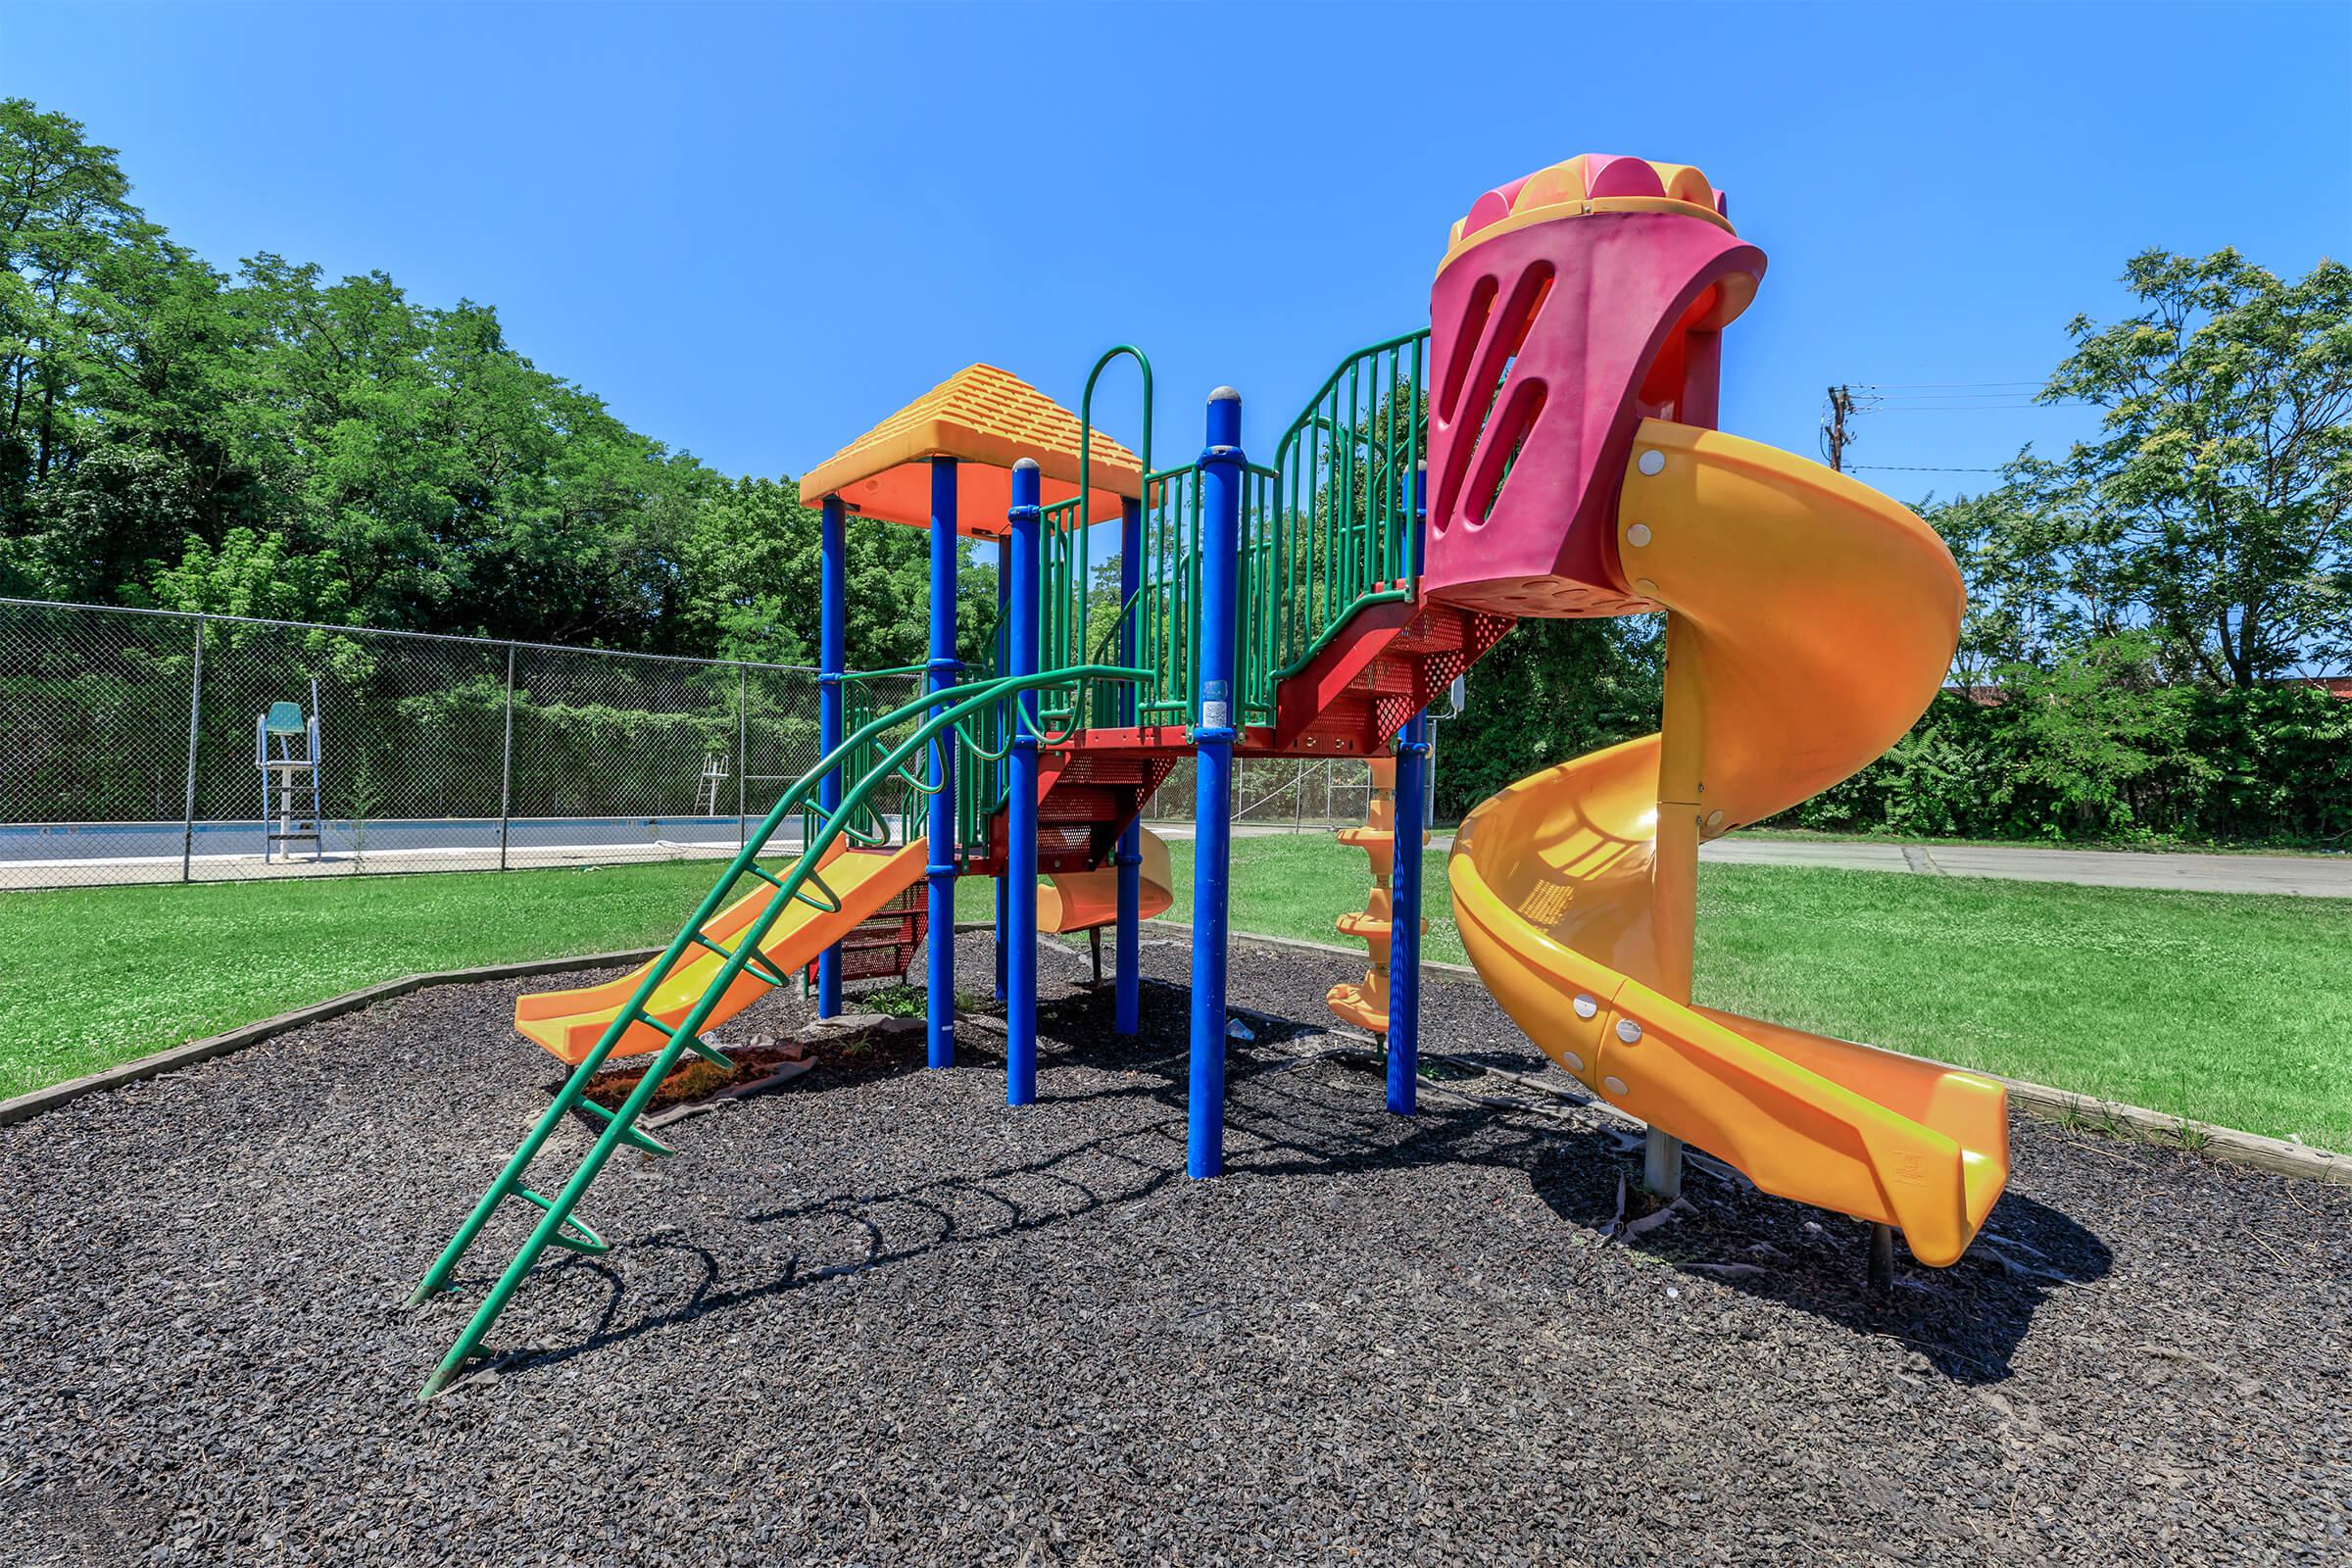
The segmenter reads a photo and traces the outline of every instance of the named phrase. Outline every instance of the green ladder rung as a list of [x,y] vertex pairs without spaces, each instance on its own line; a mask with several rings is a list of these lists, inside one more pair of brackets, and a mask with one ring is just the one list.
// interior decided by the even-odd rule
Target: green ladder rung
[[[585,1222],[567,1214],[549,1239],[553,1243],[574,1251],[589,1255],[601,1254],[610,1251],[610,1246]],[[517,1186],[514,1190],[514,1194],[546,1212],[553,1212],[554,1200],[526,1187]],[[575,1228],[579,1235],[569,1234]]]
[[[823,905],[808,897],[805,889],[795,891],[792,896],[795,901],[806,904],[823,913],[840,913],[842,907],[839,896],[827,885],[812,867],[808,874],[807,881],[814,884],[832,903]],[[773,889],[782,890],[785,885],[783,881],[754,864],[746,867],[747,873],[769,885]],[[770,980],[771,985],[783,982]]]
[[[788,983],[764,953],[755,947],[753,951],[754,958],[746,960],[745,969],[770,986],[781,987]],[[690,940],[724,959],[732,959],[734,953],[697,932]]]
[[823,913],[839,913],[843,909],[840,898],[812,868],[808,873],[807,880],[814,885],[832,903],[821,904],[808,896],[806,889],[796,891],[793,896],[796,901],[806,904]]
[[[620,1135],[621,1141],[650,1154],[660,1157],[666,1157],[675,1154],[676,1151],[646,1134],[633,1124],[623,1127]],[[616,1117],[613,1111],[594,1101],[583,1099],[576,1102],[578,1108],[609,1124]]]
[[[684,1036],[682,1042],[686,1048],[705,1059],[728,1071],[734,1071],[737,1064],[722,1053],[695,1036]],[[681,1040],[680,1032],[640,1008],[634,1009],[631,1015],[631,1022],[642,1022],[673,1041]]]

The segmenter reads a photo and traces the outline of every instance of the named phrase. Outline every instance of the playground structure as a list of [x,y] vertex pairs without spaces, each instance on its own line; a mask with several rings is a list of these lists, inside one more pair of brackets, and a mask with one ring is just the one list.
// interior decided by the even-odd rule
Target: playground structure
[[[792,784],[662,955],[622,981],[522,1002],[516,1023],[575,1070],[416,1289],[416,1302],[437,1295],[496,1209],[515,1198],[541,1214],[424,1387],[428,1397],[458,1374],[544,1249],[609,1250],[573,1210],[619,1147],[668,1153],[635,1124],[664,1078],[689,1053],[731,1066],[703,1033],[817,953],[817,1012],[841,1010],[841,943],[920,882],[931,933],[951,932],[957,876],[998,880],[1008,1105],[1037,1098],[1037,932],[1114,928],[1116,1031],[1139,1029],[1138,927],[1147,907],[1142,805],[1187,752],[1199,767],[1187,1098],[1189,1174],[1222,1172],[1230,797],[1236,756],[1396,758],[1393,800],[1357,840],[1390,869],[1363,917],[1376,974],[1333,1003],[1386,1035],[1388,1107],[1416,1110],[1422,847],[1422,811],[1429,703],[1523,618],[1666,613],[1668,667],[1662,733],[1534,774],[1470,813],[1448,865],[1457,917],[1479,974],[1537,1046],[1600,1099],[1649,1123],[1648,1185],[1671,1196],[1689,1137],[1773,1192],[1874,1224],[1874,1271],[1898,1226],[1922,1263],[1956,1260],[2007,1180],[2006,1102],[1996,1081],[1692,1004],[1691,948],[1697,844],[1784,809],[1866,765],[1925,710],[1952,656],[1962,599],[1958,572],[1936,534],[1892,500],[1811,464],[1715,430],[1722,332],[1752,300],[1765,265],[1695,168],[1587,154],[1487,192],[1455,225],[1433,290],[1431,325],[1361,349],[1330,374],[1260,466],[1244,455],[1239,394],[1216,390],[1197,461],[1154,467],[1150,363],[1125,344],[1097,361],[1075,417],[1002,370],[972,366],[816,467],[801,487],[822,518],[821,762]],[[850,514],[930,530],[933,601],[925,697],[847,722],[845,530]],[[995,670],[967,672],[955,655],[956,568],[965,535],[1000,540],[1007,634]],[[1143,379],[1140,456],[1093,429],[1096,383],[1123,359]],[[933,1069],[955,1062],[955,945],[928,944],[926,1055]],[[552,1197],[524,1181],[547,1140],[575,1108],[602,1124],[594,1144]],[[1089,612],[1094,524],[1118,520],[1121,609],[1107,627]],[[655,1054],[617,1111],[585,1098],[589,1077],[615,1054]],[[891,782],[926,797],[924,832],[897,834],[870,803]],[[804,815],[803,856],[771,871],[757,855],[792,813]]]
[[[265,864],[293,858],[292,845],[308,844],[313,860],[322,858],[320,795],[321,745],[318,682],[311,681],[308,717],[299,703],[277,700],[256,718],[255,762],[261,777],[262,799],[261,822]],[[301,809],[307,794],[308,811]]]

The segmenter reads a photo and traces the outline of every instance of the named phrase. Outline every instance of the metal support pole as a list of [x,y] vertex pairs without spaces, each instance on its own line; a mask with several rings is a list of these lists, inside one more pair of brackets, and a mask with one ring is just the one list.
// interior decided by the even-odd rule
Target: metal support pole
[[[846,665],[846,512],[838,495],[822,498],[820,537],[819,752],[828,757],[845,739],[844,689]],[[842,1011],[841,953],[837,944],[819,954],[816,1015],[831,1018]],[[838,769],[823,775],[818,784],[819,808],[828,817],[840,808],[844,789]]]
[[[998,877],[995,892],[995,996],[1000,1003],[1007,1000],[1007,893],[1010,871],[1008,858],[1004,873]],[[999,541],[997,561],[997,617],[999,657],[996,673],[1009,673],[1013,668],[1007,649],[1007,605],[1011,577],[1010,539]],[[1022,505],[1016,478],[1011,505],[1016,508]],[[990,764],[992,772],[1001,764]],[[1009,779],[1008,769],[1002,777]]]
[[1419,989],[1423,901],[1421,880],[1423,802],[1426,795],[1429,717],[1425,709],[1406,721],[1396,751],[1394,813],[1395,826],[1391,908],[1392,928],[1389,986],[1390,1009],[1387,1037],[1387,1107],[1394,1112],[1410,1115],[1417,1109]]
[[[1119,1035],[1134,1036],[1140,1031],[1141,801],[1136,817],[1123,828],[1116,846],[1116,911],[1114,1029]],[[1121,510],[1121,605],[1135,604],[1142,584],[1143,510],[1141,499],[1125,498]],[[1119,642],[1121,663],[1133,667],[1136,662],[1137,640],[1134,616],[1122,618]],[[1137,723],[1139,698],[1134,685],[1122,685],[1117,702],[1121,724],[1131,727]]]
[[[933,1070],[951,1067],[954,1059],[955,959],[955,887],[957,865],[956,831],[955,734],[952,726],[943,729],[932,743],[932,784],[927,816],[928,939],[927,995],[927,1063]],[[928,690],[935,693],[955,684],[960,667],[956,656],[957,570],[960,543],[956,529],[956,460],[937,456],[931,460],[930,586],[930,656],[926,664]],[[931,708],[935,717],[949,710],[944,703]]]
[[516,657],[515,645],[509,643],[504,701],[504,736],[502,746],[502,767],[499,839],[500,851],[499,869],[508,870],[511,812],[511,792],[514,722],[514,680]]
[[1193,961],[1188,1099],[1188,1175],[1212,1178],[1223,1170],[1228,922],[1236,665],[1243,462],[1240,395],[1231,387],[1218,387],[1207,402],[1207,444],[1199,462],[1200,534],[1196,541],[1200,588],[1198,712],[1193,733],[1197,771]]
[[1871,1296],[1883,1298],[1891,1292],[1893,1279],[1893,1227],[1886,1224],[1872,1223],[1867,1278],[1867,1286]]
[[738,741],[735,769],[738,787],[739,851],[748,841],[748,823],[746,791],[748,770],[748,666],[739,663]]
[[201,691],[205,617],[198,615],[194,623],[194,630],[183,817],[183,853],[182,883],[192,880],[192,852],[201,710]]
[[[1032,1104],[1036,1099],[1037,1038],[1038,843],[1040,760],[1035,691],[1024,691],[1017,697],[1012,725],[1007,793],[1005,875],[1000,887],[1008,895],[1004,943],[1007,1056],[1007,1104]],[[1042,474],[1034,460],[1022,459],[1012,469],[1009,525],[1010,622],[1006,646],[1009,674],[1031,675],[1040,669],[1040,569]]]
[[1425,792],[1424,828],[1434,827],[1435,775],[1437,768],[1437,751],[1438,725],[1429,724],[1426,731],[1428,751],[1427,767],[1428,787]]
[[1683,1142],[1653,1126],[1647,1129],[1644,1144],[1644,1187],[1651,1194],[1670,1200],[1680,1195],[1683,1175]]

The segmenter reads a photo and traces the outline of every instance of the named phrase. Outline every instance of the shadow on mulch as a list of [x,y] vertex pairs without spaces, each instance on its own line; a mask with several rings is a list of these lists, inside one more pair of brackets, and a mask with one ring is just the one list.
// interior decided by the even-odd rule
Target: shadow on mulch
[[[1867,1225],[1762,1194],[1728,1168],[1692,1161],[1681,1213],[1648,1233],[1626,1240],[1625,1225],[1660,1205],[1640,1191],[1640,1134],[1596,1129],[1426,1096],[1412,1119],[1389,1116],[1377,1097],[1315,1101],[1290,1088],[1312,1058],[1263,1049],[1326,1030],[1249,1012],[1252,1040],[1228,1042],[1228,1170],[1237,1175],[1339,1179],[1376,1171],[1468,1164],[1516,1169],[1566,1227],[1561,1244],[1617,1246],[1633,1257],[1777,1301],[1863,1333],[1901,1340],[1951,1380],[1971,1387],[2003,1381],[2038,1307],[2052,1290],[2101,1278],[2112,1264],[2106,1245],[2062,1212],[2012,1192],[2001,1199],[1972,1252],[1951,1270],[1931,1270],[1899,1259],[1893,1293],[1878,1298],[1866,1289]],[[1083,992],[1040,1004],[1040,1036],[1054,1065],[1115,1069],[1122,1083],[1059,1099],[1068,1104],[1144,1098],[1165,1108],[1165,1117],[977,1174],[949,1174],[891,1192],[835,1195],[739,1217],[754,1225],[835,1219],[865,1238],[862,1258],[806,1266],[798,1255],[769,1277],[721,1290],[721,1259],[673,1230],[637,1244],[684,1254],[701,1275],[687,1298],[662,1312],[625,1319],[621,1276],[606,1262],[577,1256],[556,1266],[595,1273],[611,1292],[595,1327],[577,1344],[516,1354],[509,1366],[550,1366],[647,1332],[669,1329],[714,1309],[773,1298],[825,1281],[1140,1202],[1184,1179],[1186,1047],[1182,987],[1147,978],[1146,1031],[1132,1040],[1111,1032],[1109,991]],[[779,1091],[786,1094],[923,1071],[923,1037],[918,1033],[876,1039],[858,1050],[819,1046],[816,1069]],[[1002,1037],[975,1030],[958,1033],[959,1067],[1002,1065]],[[1040,1176],[1075,1199],[1036,1212],[1003,1187]],[[978,1227],[956,1218],[976,1199],[1001,1217]],[[1100,1172],[1106,1163],[1127,1173],[1113,1188],[1067,1172]],[[1494,1057],[1496,1067],[1526,1068],[1525,1057]]]
[[[1686,1170],[1685,1212],[1646,1236],[1619,1244],[1652,1261],[1817,1315],[1854,1331],[1900,1339],[1955,1382],[1973,1386],[2002,1382],[2035,1313],[2051,1291],[2094,1281],[2110,1271],[2111,1253],[2103,1242],[2063,1213],[2028,1197],[2004,1194],[1969,1253],[1949,1269],[1930,1269],[1899,1254],[1893,1291],[1881,1297],[1867,1290],[1868,1224],[1760,1193],[1737,1174],[1716,1175],[1692,1162]],[[1641,1191],[1641,1137],[1575,1131],[1553,1140],[1531,1174],[1535,1190],[1554,1212],[1573,1223],[1608,1233],[1664,1205]]]

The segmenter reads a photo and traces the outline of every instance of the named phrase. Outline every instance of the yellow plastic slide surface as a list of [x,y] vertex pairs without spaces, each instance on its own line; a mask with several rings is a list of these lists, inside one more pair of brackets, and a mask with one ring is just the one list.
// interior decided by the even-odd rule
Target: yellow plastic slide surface
[[[819,875],[839,901],[839,912],[825,912],[796,899],[770,928],[761,950],[779,974],[802,967],[925,874],[926,840],[917,838],[904,847],[883,851],[855,850],[836,843],[819,862]],[[567,1063],[581,1062],[623,1007],[652,963],[618,978],[584,988],[523,996],[515,1003],[516,1029]],[[647,1010],[665,1025],[676,1026],[690,1011],[725,960],[704,949],[693,946],[648,1001]],[[705,937],[731,950],[734,936],[752,924],[777,891],[760,882],[756,891],[724,909],[702,929]],[[747,969],[734,981],[707,1020],[707,1028],[725,1022],[770,988]],[[610,1054],[614,1058],[657,1051],[666,1042],[662,1032],[638,1022]],[[811,885],[808,896],[824,900]]]
[[1688,1004],[1697,844],[1785,809],[1856,771],[1900,737],[1936,692],[1947,667],[1963,604],[1958,572],[1935,532],[1898,504],[1829,469],[1737,436],[1645,419],[1625,475],[1616,549],[1633,589],[1669,610],[1667,693],[1662,732],[1532,775],[1482,805],[1463,823],[1448,869],[1460,930],[1474,963],[1508,1013],[1555,1061],[1616,1106],[1733,1162],[1767,1192],[1900,1228],[1914,1256],[1938,1267],[1958,1259],[2007,1181],[2005,1092],[1996,1080]]
[[[1117,916],[1115,865],[1081,872],[1051,874],[1039,878],[1038,930],[1045,932],[1070,932],[1111,923]],[[1142,862],[1139,868],[1141,889],[1140,918],[1151,919],[1173,906],[1169,850],[1163,840],[1147,829],[1139,833]]]

